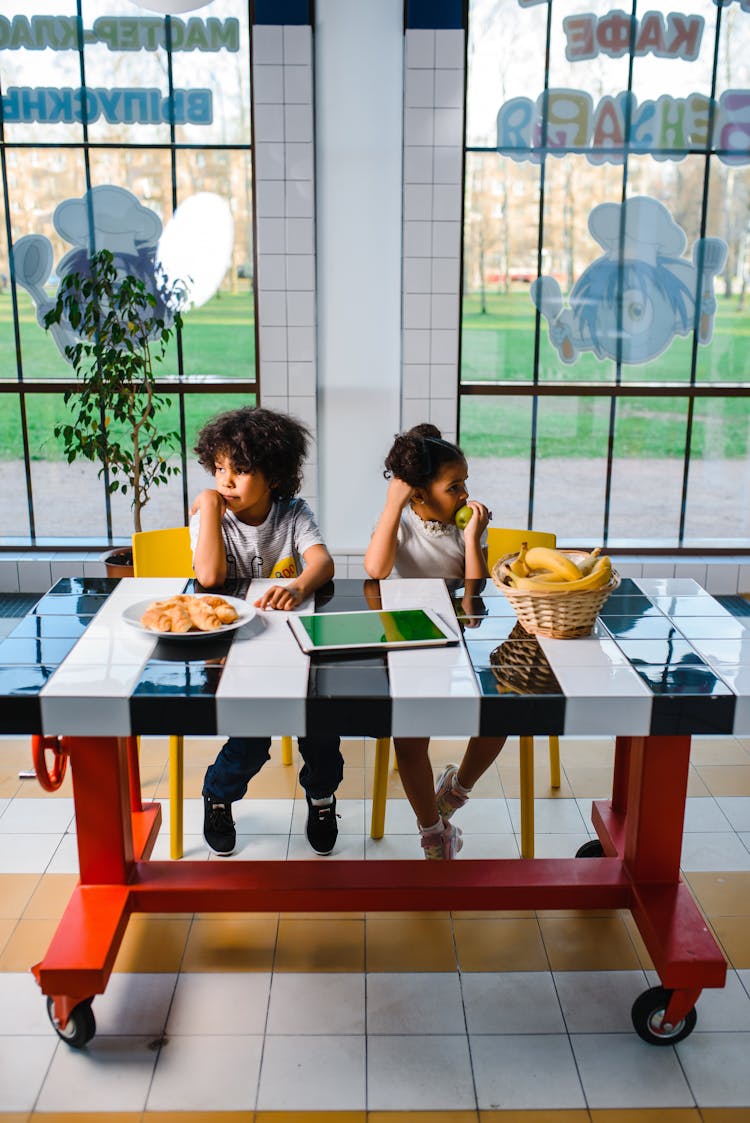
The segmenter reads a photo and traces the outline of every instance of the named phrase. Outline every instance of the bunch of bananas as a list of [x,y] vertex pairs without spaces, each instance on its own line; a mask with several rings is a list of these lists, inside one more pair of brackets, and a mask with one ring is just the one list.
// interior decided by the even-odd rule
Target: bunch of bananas
[[528,548],[526,543],[522,543],[521,550],[507,568],[507,583],[520,591],[553,592],[565,593],[597,589],[608,584],[612,576],[611,558],[601,554],[601,547],[597,547],[577,563],[568,555],[554,548],[544,547]]

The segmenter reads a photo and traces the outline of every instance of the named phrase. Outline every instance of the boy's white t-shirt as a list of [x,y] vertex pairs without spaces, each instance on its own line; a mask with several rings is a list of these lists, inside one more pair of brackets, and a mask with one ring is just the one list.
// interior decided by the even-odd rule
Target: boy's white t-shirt
[[393,573],[400,577],[439,577],[448,579],[463,578],[465,570],[465,545],[463,533],[455,525],[421,520],[408,505],[403,510],[397,533],[397,545]]
[[[228,509],[223,516],[221,529],[227,558],[227,581],[239,578],[294,578],[302,572],[304,554],[312,545],[325,544],[309,505],[298,497],[290,500],[280,500],[273,503],[265,521],[257,527],[242,522]],[[197,544],[201,513],[197,511],[190,520],[191,547],[194,555]]]

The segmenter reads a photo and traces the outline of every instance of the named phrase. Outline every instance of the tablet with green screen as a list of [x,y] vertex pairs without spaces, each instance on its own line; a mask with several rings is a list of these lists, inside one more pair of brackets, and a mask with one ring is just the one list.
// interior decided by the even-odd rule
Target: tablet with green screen
[[303,651],[309,653],[331,650],[394,649],[422,646],[439,646],[457,642],[459,638],[440,619],[434,612],[424,609],[405,609],[390,611],[380,610],[309,614],[289,617],[289,624]]

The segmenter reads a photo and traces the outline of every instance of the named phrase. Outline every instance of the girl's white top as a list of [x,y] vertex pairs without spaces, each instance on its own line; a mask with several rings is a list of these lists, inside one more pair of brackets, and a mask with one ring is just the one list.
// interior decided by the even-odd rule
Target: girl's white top
[[397,535],[397,546],[393,574],[405,578],[422,577],[463,578],[465,569],[465,549],[463,533],[453,524],[421,520],[408,505],[402,513]]

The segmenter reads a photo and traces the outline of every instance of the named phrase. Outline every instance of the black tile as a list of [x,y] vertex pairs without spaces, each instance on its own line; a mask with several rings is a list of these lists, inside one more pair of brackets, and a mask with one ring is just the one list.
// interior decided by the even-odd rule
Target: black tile
[[387,669],[382,666],[349,666],[342,664],[334,666],[311,666],[308,687],[308,698],[324,698],[347,697],[356,701],[370,697],[387,698],[391,697]]
[[1,665],[0,670],[0,698],[7,695],[36,695],[48,681],[57,668],[53,666],[39,665]]
[[[188,594],[199,594],[210,593],[216,595],[221,595],[232,596],[243,600],[247,598],[247,594],[251,584],[250,579],[238,579],[226,582],[223,586],[217,587],[204,587],[195,579],[190,579],[185,582],[184,592]],[[251,602],[253,598],[249,598]]]
[[144,668],[133,692],[133,696],[148,695],[153,696],[191,698],[215,695],[223,669],[223,664],[190,663],[183,660],[170,663],[149,661]]
[[387,655],[375,653],[370,655],[364,652],[346,651],[331,651],[310,654],[310,663],[311,667],[335,669],[341,667],[370,668],[383,669],[387,675]]
[[471,625],[476,622],[475,626],[469,627],[462,626],[464,642],[477,642],[492,641],[496,644],[508,639],[517,625],[516,617],[510,618],[503,616],[488,616],[483,618],[470,618]]
[[163,635],[156,644],[152,652],[149,662],[174,664],[179,663],[198,666],[225,660],[231,647],[236,631],[220,638],[202,640],[197,638],[184,641],[178,637],[169,638],[168,634]]
[[734,617],[689,617],[685,616],[679,618],[679,628],[688,639],[740,639],[748,637],[748,630]]
[[507,695],[483,696],[480,701],[480,736],[522,735],[539,736],[561,735],[564,729],[565,705],[565,697],[543,697],[508,694]]
[[4,695],[2,684],[2,672],[0,668],[0,733],[7,734],[29,734],[42,732],[40,701],[38,695]]
[[102,594],[109,595],[119,584],[120,578],[83,576],[79,577],[64,577],[59,579],[46,595],[56,595],[73,594],[77,595],[94,594]]
[[644,596],[642,591],[632,578],[624,577],[617,588],[613,590],[610,595],[610,599],[623,597],[632,595],[639,596]]
[[518,664],[487,668],[475,668],[475,674],[482,697],[490,697],[528,695],[537,698],[563,696],[563,692],[553,672],[548,668],[541,668],[532,664]]
[[682,595],[671,597],[655,595],[652,599],[654,604],[667,615],[676,619],[686,616],[715,617],[727,618],[727,609],[710,595],[704,593],[690,596]]
[[391,735],[391,726],[392,704],[390,698],[375,696],[349,696],[327,697],[308,697],[306,705],[306,722],[308,730],[318,735],[361,735],[365,729],[365,735],[373,737],[386,737]]
[[732,734],[736,701],[735,695],[726,695],[706,697],[685,695],[677,696],[657,696],[653,700],[651,719],[651,734],[659,735],[714,734],[719,735]]
[[704,659],[721,664],[743,665],[747,663],[750,655],[750,631],[746,640],[739,639],[700,639],[695,641]]
[[684,664],[705,665],[704,660],[687,641],[681,638],[628,640],[618,636],[618,646],[633,664],[661,665],[674,664]]
[[636,615],[614,616],[599,619],[601,624],[615,639],[680,639],[684,638],[681,634],[667,618],[661,615],[642,618]]
[[48,593],[38,602],[33,611],[36,615],[45,616],[52,615],[59,616],[63,615],[94,616],[108,599],[107,595],[101,594],[73,594],[55,595]]
[[76,642],[76,637],[48,638],[28,636],[24,637],[10,637],[0,642],[0,664],[36,664],[59,665],[68,654]]
[[7,638],[12,639],[27,637],[67,637],[78,638],[86,629],[92,620],[91,616],[38,616],[30,613],[14,628]]
[[636,595],[611,596],[605,603],[599,614],[602,619],[612,616],[623,616],[627,615],[640,616],[659,616],[663,614],[644,594]]
[[132,725],[139,733],[155,735],[178,735],[212,736],[218,733],[216,718],[216,705],[214,696],[191,697],[189,708],[185,702],[185,696],[142,693],[130,698],[130,712]]
[[707,666],[665,665],[667,666],[639,666],[634,668],[654,694],[673,697],[693,695],[698,696],[715,696],[728,695],[732,693],[725,683]]

